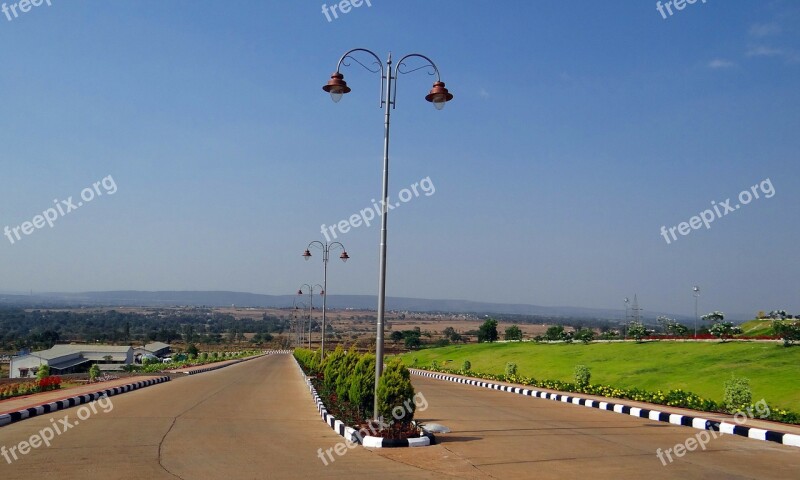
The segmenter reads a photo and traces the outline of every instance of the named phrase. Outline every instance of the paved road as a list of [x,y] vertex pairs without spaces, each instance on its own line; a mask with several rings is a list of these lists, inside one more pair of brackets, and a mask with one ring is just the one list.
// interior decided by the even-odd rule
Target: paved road
[[800,448],[726,435],[708,441],[705,451],[685,452],[681,459],[674,455],[672,464],[664,455],[664,463],[657,458],[656,450],[673,448],[702,431],[589,408],[420,377],[412,376],[414,387],[426,397],[430,408],[417,414],[417,419],[441,423],[451,428],[454,432],[439,436],[440,445],[426,449],[383,451],[381,455],[411,464],[434,466],[440,465],[443,472],[459,472],[463,478],[514,478],[673,479],[800,479]]
[[237,479],[384,478],[443,478],[416,467],[393,461],[361,447],[348,451],[326,466],[317,456],[318,448],[332,448],[342,440],[321,421],[289,355],[272,355],[214,371],[176,380],[108,399],[112,403],[96,404],[96,413],[84,409],[81,420],[77,417],[80,407],[38,417],[0,428],[0,444],[7,450],[55,423],[60,430],[67,429],[59,420],[68,415],[67,423],[75,425],[49,441],[51,446],[42,445],[23,456],[15,451],[19,459],[10,464],[0,455],[0,476],[3,480],[20,479],[191,479],[230,480]]

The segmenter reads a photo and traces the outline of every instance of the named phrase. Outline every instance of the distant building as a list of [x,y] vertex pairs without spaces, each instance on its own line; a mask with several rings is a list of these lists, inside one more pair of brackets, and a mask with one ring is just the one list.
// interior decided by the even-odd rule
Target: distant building
[[30,353],[26,355],[12,357],[10,364],[10,378],[24,378],[35,377],[38,370],[43,364],[49,366],[52,375],[59,375],[86,372],[93,363],[97,363],[101,370],[108,371],[122,370],[122,366],[133,363],[133,348],[129,346],[87,345],[56,345],[50,349]]
[[135,347],[133,353],[134,359],[137,363],[141,363],[142,359],[147,356],[150,355],[161,359],[167,356],[171,353],[171,345],[161,342],[154,342],[145,345],[144,347]]

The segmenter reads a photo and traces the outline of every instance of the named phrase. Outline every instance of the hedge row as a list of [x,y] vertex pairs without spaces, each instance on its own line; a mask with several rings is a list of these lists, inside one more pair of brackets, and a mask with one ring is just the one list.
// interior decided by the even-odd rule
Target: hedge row
[[[328,409],[338,418],[345,420],[348,416],[355,423],[361,423],[372,416],[374,401],[376,356],[370,353],[360,354],[353,349],[346,351],[339,345],[336,350],[328,354],[324,361],[320,361],[320,352],[306,349],[295,349],[294,354],[306,374],[318,383],[321,396],[328,398],[330,405],[326,402]],[[412,423],[415,406],[409,399],[413,399],[415,393],[410,380],[410,372],[399,359],[395,359],[386,364],[378,384],[378,413],[385,419],[392,419],[390,423],[406,425]],[[401,418],[392,410],[400,405],[407,409]]]
[[[599,396],[615,398],[708,412],[725,413],[730,413],[724,405],[690,392],[679,389],[666,391],[658,390],[654,392],[636,388],[619,388],[606,385],[590,384],[581,385],[557,380],[539,380],[514,373],[509,375],[484,373],[468,370],[447,369],[435,364],[430,366],[414,367],[437,372],[467,376],[490,380],[511,382],[528,386],[573,393],[581,393]],[[765,419],[788,424],[800,424],[800,414],[783,409],[770,408],[768,414],[762,417]],[[753,404],[737,406],[736,410],[743,411],[762,411]]]

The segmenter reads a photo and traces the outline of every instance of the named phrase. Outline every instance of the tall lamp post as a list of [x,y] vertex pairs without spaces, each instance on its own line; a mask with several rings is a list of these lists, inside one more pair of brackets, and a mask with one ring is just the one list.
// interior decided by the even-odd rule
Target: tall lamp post
[[[435,75],[436,79],[430,92],[425,96],[425,100],[432,103],[437,110],[441,110],[453,97],[441,80],[438,68],[427,56],[414,53],[403,56],[392,71],[392,57],[390,52],[386,62],[385,74],[383,64],[378,56],[372,51],[360,47],[346,52],[339,60],[335,71],[326,85],[322,87],[324,91],[330,94],[333,101],[338,103],[344,95],[351,91],[340,72],[342,65],[349,66],[348,59],[354,61],[372,73],[381,73],[381,90],[380,107],[384,109],[384,153],[383,160],[381,233],[379,263],[378,300],[375,383],[374,418],[378,419],[378,399],[377,392],[379,380],[383,369],[384,323],[387,253],[388,182],[390,116],[391,112],[396,106],[396,84],[399,74],[406,74],[425,68],[431,68],[430,75]],[[421,59],[428,63],[420,67],[408,70],[403,69],[405,60],[412,58]],[[357,52],[362,52],[374,58],[374,67],[367,66],[351,55]]]
[[[301,349],[304,344],[304,334],[305,314],[306,306],[304,302],[297,302],[296,299],[293,302],[293,317],[297,323],[296,327],[297,331],[297,344]],[[301,314],[298,320],[298,313],[299,307],[302,307]]]
[[297,295],[304,295],[303,288],[307,286],[309,297],[310,302],[309,311],[309,328],[308,339],[309,349],[311,349],[311,332],[313,316],[313,296],[315,287],[319,287],[320,292],[324,294],[324,287],[318,284],[313,285],[307,284],[302,284],[298,290]]
[[325,344],[326,320],[327,279],[327,268],[330,251],[340,247],[342,251],[339,257],[344,263],[350,258],[344,246],[339,242],[325,243],[318,241],[311,241],[302,255],[307,262],[312,256],[310,249],[313,247],[322,249],[323,253],[323,268],[324,272],[322,292],[323,300],[322,338],[321,343],[321,360],[324,359]]
[[695,316],[694,335],[695,341],[697,338],[697,334],[698,312],[698,299],[700,295],[700,290],[699,286],[695,285],[692,289],[694,293],[693,293],[695,300]]

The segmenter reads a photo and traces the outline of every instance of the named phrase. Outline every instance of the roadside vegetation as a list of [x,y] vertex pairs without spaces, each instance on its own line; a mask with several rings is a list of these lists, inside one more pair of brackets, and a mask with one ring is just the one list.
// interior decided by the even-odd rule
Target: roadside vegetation
[[[346,351],[341,347],[337,347],[335,351],[327,353],[325,360],[320,361],[320,350],[295,349],[294,355],[325,405],[329,413],[349,426],[359,430],[363,428],[372,431],[371,435],[389,438],[404,438],[419,437],[420,431],[413,422],[415,405],[412,400],[415,395],[408,368],[398,359],[386,362],[378,386],[378,412],[385,424],[374,422],[372,418],[375,394],[375,355],[370,353],[360,354],[353,348]],[[402,415],[398,415],[398,409],[402,409]]]
[[[774,420],[790,423],[800,423],[800,416],[793,412],[800,412],[800,367],[800,348],[787,348],[774,343],[729,341],[727,342],[623,342],[582,344],[574,343],[513,343],[460,345],[410,352],[399,356],[406,365],[438,371],[467,374],[475,377],[502,380],[564,391],[586,393],[710,411],[725,411],[741,407],[724,404],[725,382],[734,377],[748,378],[754,400],[764,399],[770,407]],[[580,382],[576,376],[578,366],[582,366],[590,372],[592,383],[587,382],[586,370],[581,369]],[[509,362],[514,364],[512,375],[508,375]]]
[[[197,354],[180,354],[173,357],[173,362],[163,363],[157,359],[144,358],[142,365],[127,365],[122,369],[127,372],[148,373],[157,373],[170,370],[203,365],[225,361],[244,358],[260,354],[261,351],[252,351],[228,352],[213,352],[209,353],[205,352]],[[187,350],[197,351],[195,346],[190,345]]]

